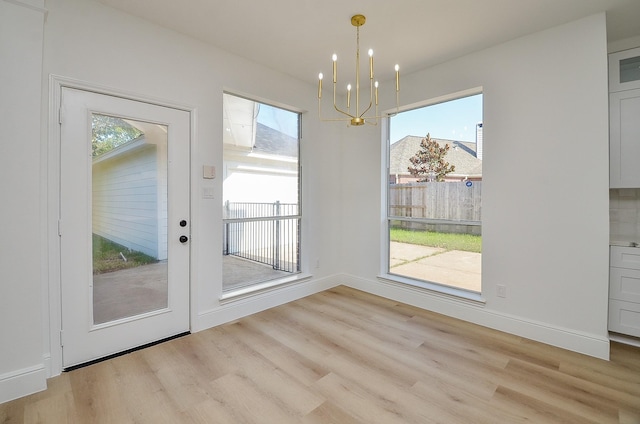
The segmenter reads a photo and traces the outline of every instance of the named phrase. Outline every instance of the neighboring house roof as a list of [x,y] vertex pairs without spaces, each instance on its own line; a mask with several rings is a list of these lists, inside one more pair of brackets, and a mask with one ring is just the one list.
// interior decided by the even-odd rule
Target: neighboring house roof
[[298,158],[298,140],[284,133],[269,127],[258,122],[256,132],[256,138],[253,150],[254,153],[259,153]]
[[[476,157],[476,143],[432,138],[441,146],[449,144],[450,148],[444,159],[450,164],[455,166],[455,171],[447,175],[453,177],[459,176],[463,177],[478,176],[482,176],[482,161]],[[419,151],[421,141],[426,137],[410,136],[406,136],[390,146],[390,175],[398,174],[403,175],[409,174],[408,167],[412,165],[409,159]]]

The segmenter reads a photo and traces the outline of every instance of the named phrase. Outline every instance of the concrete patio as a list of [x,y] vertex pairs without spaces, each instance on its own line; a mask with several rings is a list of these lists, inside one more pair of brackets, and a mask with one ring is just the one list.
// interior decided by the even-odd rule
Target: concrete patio
[[[167,262],[153,264],[94,276],[94,323],[98,324],[167,307]],[[476,292],[481,292],[481,254],[402,243],[392,242],[390,246],[390,273],[397,275],[427,281]],[[292,274],[287,272],[274,270],[270,266],[232,256],[223,256],[223,291],[230,291]]]
[[403,243],[391,242],[390,247],[390,273],[410,278],[418,279],[476,292],[481,292],[481,253],[452,250]]
[[[94,324],[100,324],[123,318],[129,317],[167,307],[167,262],[163,261],[154,264],[144,265],[133,268],[95,275],[93,279],[93,304]],[[291,274],[287,272],[274,270],[271,266],[227,255],[223,259],[223,290],[228,291],[242,288],[254,284],[286,276]]]

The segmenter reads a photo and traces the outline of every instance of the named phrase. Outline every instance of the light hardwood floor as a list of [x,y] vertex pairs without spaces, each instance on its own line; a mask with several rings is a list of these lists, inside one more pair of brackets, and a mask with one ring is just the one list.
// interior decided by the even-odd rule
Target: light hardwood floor
[[610,363],[446,317],[344,287],[339,287],[230,323],[51,378],[47,391],[0,405],[0,423],[278,423],[385,423],[640,423],[640,349],[613,343]]

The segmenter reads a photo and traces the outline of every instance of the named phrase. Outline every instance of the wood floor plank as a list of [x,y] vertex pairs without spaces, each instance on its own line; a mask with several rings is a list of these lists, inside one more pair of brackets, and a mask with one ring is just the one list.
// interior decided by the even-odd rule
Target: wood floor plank
[[209,386],[210,381],[204,369],[192,366],[181,353],[177,343],[165,343],[167,344],[153,346],[143,352],[144,358],[175,406],[176,410],[180,412],[185,412],[195,405],[206,400],[210,397]]
[[220,396],[221,399],[210,398],[200,403],[193,406],[190,410],[185,413],[185,419],[180,422],[199,424],[235,424],[249,421],[243,420],[243,418],[238,411],[236,411],[232,405],[224,400],[224,396]]
[[334,373],[331,373],[315,383],[314,387],[330,401],[342,409],[347,411],[362,423],[406,424],[410,422],[405,414],[407,411],[401,411],[398,405],[386,399],[371,393],[355,383],[350,379],[346,379]]
[[183,411],[165,389],[164,384],[145,359],[145,355],[151,352],[145,351],[139,351],[112,361],[115,372],[114,376],[119,384],[123,408],[125,408],[129,416],[136,422],[147,420],[153,420],[157,422],[178,422],[182,420]]
[[491,400],[495,392],[488,397],[484,396],[480,397],[473,393],[473,390],[467,390],[467,388],[449,384],[447,381],[440,381],[427,380],[423,381],[419,381],[411,390],[422,399],[433,404],[432,408],[444,409],[453,415],[452,421],[463,423],[469,422],[469,417],[473,417],[473,424],[487,424],[504,423],[515,424],[528,422],[526,417],[517,415],[512,411],[495,407],[491,408],[486,408],[487,403]]
[[319,406],[325,399],[316,395],[305,386],[291,377],[283,370],[270,361],[257,350],[250,332],[246,331],[240,323],[232,324],[223,327],[227,339],[233,339],[234,343],[228,346],[228,353],[236,358],[239,370],[234,373],[240,377],[252,382],[257,390],[269,394],[270,398],[276,400],[283,405],[288,405],[287,409],[294,415],[303,416]]
[[303,424],[358,424],[362,422],[334,404],[328,401],[326,401],[321,405],[303,418]]
[[496,393],[491,402],[491,406],[505,410],[509,410],[514,414],[519,415],[527,419],[528,422],[534,423],[557,424],[607,424],[604,422],[600,422],[596,420],[591,420],[582,416],[578,416],[563,408],[559,408],[527,395],[515,390],[500,386],[496,391]]
[[[613,388],[596,382],[589,378],[579,377],[561,371],[555,372],[514,358],[505,370],[511,374],[522,376],[531,385],[538,384],[543,387],[545,392],[556,396],[561,399],[572,399],[583,409],[582,405],[586,405],[590,408],[594,408],[600,413],[606,412],[612,416],[616,416],[620,407],[630,411],[635,410],[640,412],[640,395],[626,392],[624,386]],[[538,379],[538,383],[533,382]]]
[[73,397],[77,415],[82,422],[101,423],[135,423],[124,406],[120,382],[118,381],[117,374],[112,361],[105,361],[70,372],[69,377],[71,381]]
[[272,424],[473,423],[610,423],[623,424],[640,423],[640,348],[611,343],[611,361],[605,361],[542,344],[344,287],[337,287],[236,321],[66,373],[50,380],[46,391],[0,405],[0,424],[44,423],[241,423]]
[[262,332],[253,317],[249,317],[243,321],[243,329],[252,335],[252,346],[257,350],[277,367],[283,370],[290,376],[304,385],[308,386],[329,373],[329,369],[291,349],[280,342],[276,339]]
[[225,405],[226,408],[231,408],[238,417],[238,422],[247,423],[279,423],[286,424],[299,422],[299,417],[295,412],[269,392],[261,390],[247,375],[229,374],[212,382],[212,397]]
[[[504,382],[503,387],[508,387],[543,403],[566,411],[578,417],[582,417],[585,421],[590,420],[601,423],[615,422],[617,418],[619,405],[615,405],[600,397],[595,393],[590,393],[583,389],[584,384],[580,384],[579,380],[568,381],[562,373],[545,373],[545,368],[514,359],[508,366],[505,374],[510,377],[509,382]],[[522,381],[526,381],[526,387],[523,387]]]
[[82,421],[73,407],[74,401],[73,394],[68,392],[42,399],[26,406],[24,413],[24,422],[32,424],[59,423],[81,423]]
[[350,331],[355,329],[360,330],[371,328],[375,328],[376,332],[370,333],[374,336],[378,335],[383,337],[382,341],[393,344],[397,346],[405,346],[409,348],[414,348],[420,345],[424,340],[421,335],[407,330],[406,323],[406,318],[401,321],[385,318],[385,314],[379,314],[379,316],[369,316],[369,311],[359,305],[351,305],[349,314],[344,314],[345,306],[343,302],[337,302],[332,299],[332,303],[328,303],[314,302],[310,299],[304,299],[299,303],[292,305],[300,308],[313,318],[315,314],[309,314],[309,312],[320,312],[328,318],[334,321],[342,323],[350,328]]

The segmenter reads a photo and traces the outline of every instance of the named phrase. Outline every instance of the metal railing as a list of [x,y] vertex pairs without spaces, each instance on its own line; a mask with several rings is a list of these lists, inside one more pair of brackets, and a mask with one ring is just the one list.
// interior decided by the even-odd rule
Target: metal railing
[[224,206],[223,219],[224,228],[223,255],[231,255],[269,265],[275,270],[290,272],[299,272],[299,244],[300,218],[298,204],[274,202],[270,203],[230,202],[226,201]]

